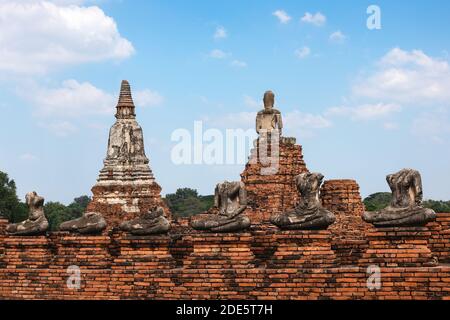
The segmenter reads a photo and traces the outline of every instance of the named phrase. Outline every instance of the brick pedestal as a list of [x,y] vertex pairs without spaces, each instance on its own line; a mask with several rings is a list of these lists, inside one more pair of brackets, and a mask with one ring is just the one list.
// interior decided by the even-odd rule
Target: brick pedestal
[[434,255],[438,258],[440,263],[450,263],[450,213],[438,213],[437,216],[436,221],[428,225],[432,233],[431,237],[429,241],[429,245],[430,249]]
[[294,208],[295,204],[298,199],[298,193],[295,185],[294,178],[299,174],[308,171],[304,162],[302,152],[302,146],[295,144],[295,138],[282,138],[279,145],[279,150],[278,167],[276,171],[270,174],[265,174],[264,171],[265,166],[260,162],[258,155],[258,146],[251,150],[249,161],[246,165],[245,169],[241,175],[241,180],[245,185],[248,195],[248,200],[249,208],[246,212],[253,224],[268,222],[271,216]]
[[113,261],[109,290],[121,299],[137,299],[145,295],[157,298],[164,298],[163,292],[167,291],[167,288],[176,286],[171,280],[170,272],[175,266],[175,261],[169,251],[170,237],[166,236],[132,236],[123,234],[115,240],[119,248],[118,256]]
[[378,229],[372,228],[366,233],[369,243],[368,248],[359,261],[360,266],[376,265],[380,267],[411,267],[432,266],[432,255],[428,245],[428,240],[432,234],[427,227],[395,227],[393,228],[382,228]]
[[134,236],[124,235],[118,239],[118,244],[120,247],[120,251],[119,256],[114,259],[114,262],[119,264],[124,263],[128,266],[131,261],[133,266],[164,269],[175,267],[174,260],[169,251],[170,237],[166,236]]
[[294,230],[292,231],[280,231],[275,237],[278,244],[278,247],[272,258],[268,264],[268,268],[317,268],[332,267],[335,263],[336,256],[331,247],[331,232],[327,230]]
[[334,239],[344,239],[359,240],[364,238],[365,232],[370,226],[362,220],[362,215],[365,209],[359,191],[359,186],[355,180],[328,180],[323,183],[320,192],[320,197],[324,208],[334,213],[337,221],[329,227]]
[[0,236],[5,234],[5,229],[8,224],[8,220],[4,219],[0,219]]
[[25,237],[7,236],[3,238],[4,248],[4,257],[3,262],[6,268],[29,269],[44,268],[48,268],[52,262],[52,256],[51,246],[48,238],[44,236],[30,237]]
[[53,265],[61,266],[66,268],[73,265],[80,267],[89,267],[89,269],[106,269],[111,267],[111,256],[108,251],[108,247],[111,241],[109,236],[87,236],[71,235],[67,233],[56,233],[51,235],[52,242],[56,250],[56,255],[54,259]]
[[252,238],[249,233],[203,233],[186,236],[186,240],[192,242],[193,248],[193,252],[185,259],[184,267],[190,269],[196,268],[207,269],[244,269],[254,267],[253,262],[254,256],[251,250],[251,242]]

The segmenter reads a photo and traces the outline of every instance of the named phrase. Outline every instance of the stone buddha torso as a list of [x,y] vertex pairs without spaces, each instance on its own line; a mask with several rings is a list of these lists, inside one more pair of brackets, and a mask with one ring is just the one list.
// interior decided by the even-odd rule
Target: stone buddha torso
[[48,230],[49,225],[48,221],[45,216],[43,207],[44,203],[44,198],[39,196],[36,192],[31,192],[26,194],[26,203],[29,208],[29,215],[28,219],[19,223],[9,224],[6,229],[7,233],[14,235],[38,235],[44,233]]
[[242,182],[226,182],[216,185],[215,198],[215,205],[219,210],[219,214],[223,215],[227,217],[231,218],[235,216],[241,212],[246,206],[246,200],[245,189],[241,186]]
[[405,170],[401,170],[401,171],[395,174],[388,175],[386,179],[388,183],[392,193],[391,207],[396,208],[403,208],[416,206],[420,204],[423,196],[422,189],[421,177],[417,172]]
[[214,208],[219,212],[207,214],[205,217],[197,218],[193,217],[190,223],[193,228],[197,230],[203,230],[211,232],[235,232],[244,230],[249,227],[251,223],[249,218],[244,213],[247,206],[247,195],[244,184],[240,181],[232,182],[225,181],[216,185],[215,189],[214,204]]
[[271,222],[276,225],[281,229],[292,230],[326,229],[330,225],[335,222],[335,217],[333,213],[323,208],[319,198],[319,194],[320,186],[324,178],[322,174],[318,173],[311,173],[307,172],[299,175],[295,178],[295,182],[300,198],[299,202],[294,210],[275,215],[271,218]]
[[373,212],[364,212],[363,219],[377,227],[410,226],[419,226],[424,225],[428,222],[435,220],[436,216],[435,212],[431,209],[425,208],[421,205],[423,196],[422,187],[421,176],[418,171],[410,169],[403,169],[398,172],[387,176],[386,179],[392,193],[392,199],[389,206],[381,210]]

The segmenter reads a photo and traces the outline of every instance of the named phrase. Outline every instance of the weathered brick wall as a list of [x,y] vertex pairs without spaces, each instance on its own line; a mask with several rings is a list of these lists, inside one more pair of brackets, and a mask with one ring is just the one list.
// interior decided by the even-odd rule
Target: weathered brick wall
[[[279,146],[279,152],[278,167],[276,173],[268,175],[264,174],[262,170],[266,167],[259,161],[258,152],[258,147],[252,149],[249,159],[244,171],[241,175],[241,180],[245,184],[248,195],[248,200],[249,208],[246,213],[253,223],[261,223],[268,222],[271,216],[278,213],[293,209],[298,199],[298,193],[295,184],[294,178],[301,173],[308,171],[303,159],[302,146],[295,144],[295,138],[281,138]],[[270,156],[271,152],[269,149],[268,153]]]
[[334,213],[336,217],[336,221],[330,228],[335,240],[342,239],[363,239],[365,232],[370,226],[362,220],[362,215],[365,209],[364,205],[361,198],[359,190],[359,186],[355,180],[329,180],[324,182],[321,188],[320,195],[321,200],[324,207]]
[[[0,259],[0,299],[400,299],[450,299],[450,265],[433,263],[433,256],[442,249],[433,239],[440,239],[440,244],[449,245],[447,235],[436,230],[448,230],[448,214],[439,216],[437,223],[425,228],[395,228],[379,230],[367,229],[365,240],[353,240],[334,242],[332,231],[302,231],[282,232],[268,225],[253,226],[248,232],[237,234],[173,233],[168,236],[136,237],[115,233],[104,236],[75,236],[64,233],[54,233],[40,237],[22,237],[0,236],[0,247],[5,250]],[[381,275],[381,287],[377,290],[369,290],[367,268],[368,264],[380,266]],[[79,266],[81,271],[81,289],[72,289],[67,286],[68,275],[67,268],[74,265]],[[355,256],[355,250],[361,250],[361,254]]]
[[430,223],[429,227],[431,231],[431,237],[429,240],[429,246],[433,253],[440,262],[445,263],[450,263],[450,213],[438,213],[437,216],[436,222]]

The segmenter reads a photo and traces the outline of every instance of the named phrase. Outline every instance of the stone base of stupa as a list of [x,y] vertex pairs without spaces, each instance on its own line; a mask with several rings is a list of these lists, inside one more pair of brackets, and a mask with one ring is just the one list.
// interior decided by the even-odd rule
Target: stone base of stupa
[[149,184],[129,185],[95,185],[92,189],[93,199],[89,204],[87,208],[87,212],[100,212],[108,223],[108,229],[119,226],[123,221],[130,220],[148,212],[156,206],[163,207],[167,218],[171,218],[170,213],[168,208],[160,196],[161,187],[155,182]]

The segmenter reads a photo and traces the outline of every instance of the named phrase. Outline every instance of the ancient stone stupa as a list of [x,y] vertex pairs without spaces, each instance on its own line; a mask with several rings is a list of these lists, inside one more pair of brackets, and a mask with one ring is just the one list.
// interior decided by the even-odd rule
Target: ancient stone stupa
[[160,197],[161,188],[156,182],[151,169],[144,149],[143,132],[136,120],[135,107],[132,97],[129,82],[124,80],[121,85],[120,95],[116,109],[116,122],[110,129],[107,153],[103,168],[100,172],[97,182],[92,189],[93,199],[88,206],[87,211],[98,212],[102,213],[108,224],[109,228],[117,226],[123,221],[132,219],[148,212],[156,206],[163,207],[167,216],[170,212]]

